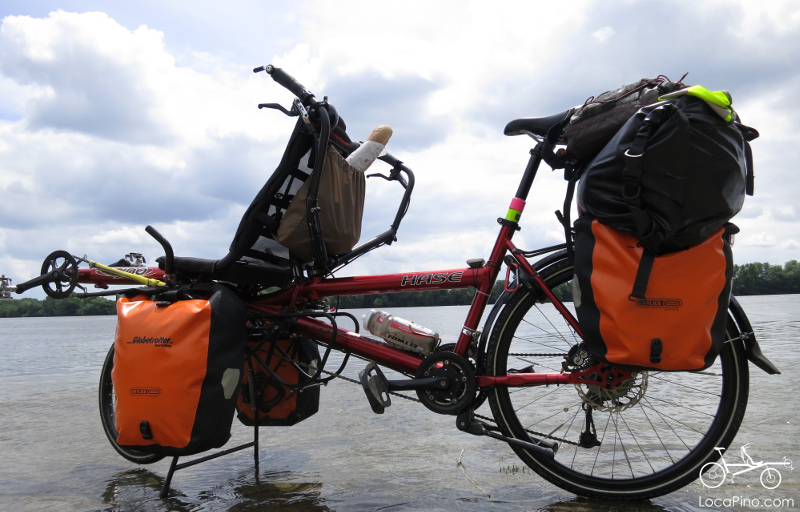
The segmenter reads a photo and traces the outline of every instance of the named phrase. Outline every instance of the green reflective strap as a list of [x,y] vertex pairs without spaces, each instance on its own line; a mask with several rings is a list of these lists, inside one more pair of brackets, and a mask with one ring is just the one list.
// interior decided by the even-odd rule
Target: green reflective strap
[[519,222],[521,215],[522,212],[516,210],[511,208],[509,208],[508,212],[505,218],[510,221],[517,222]]
[[699,85],[696,85],[667,94],[658,99],[663,100],[671,99],[686,95],[695,96],[707,102],[712,109],[726,121],[729,122],[733,119],[732,99],[730,95],[727,91],[711,91]]
[[701,86],[698,85],[692,86],[687,89],[687,94],[698,97],[704,100],[715,104],[721,107],[729,107],[732,102],[730,95],[725,91],[710,91]]

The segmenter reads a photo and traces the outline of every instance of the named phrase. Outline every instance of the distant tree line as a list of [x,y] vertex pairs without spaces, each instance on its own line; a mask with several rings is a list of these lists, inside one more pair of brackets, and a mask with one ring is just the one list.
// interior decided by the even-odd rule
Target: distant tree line
[[733,284],[733,295],[740,295],[800,294],[800,263],[796,260],[791,260],[782,266],[765,263],[751,263],[740,265],[734,265]]
[[48,297],[41,301],[30,298],[7,300],[0,300],[0,318],[23,317],[81,316],[96,315],[116,315],[116,302],[97,297],[82,299],[71,297],[64,299],[55,299]]
[[[342,309],[354,309],[470,305],[475,293],[475,289],[457,289],[455,290],[421,291],[386,294],[375,294],[328,297],[329,303]],[[793,294],[800,293],[800,263],[796,260],[791,260],[782,266],[765,263],[751,263],[740,265],[734,265],[733,284],[733,293],[740,296],[746,295]],[[21,317],[75,316],[96,315],[112,315],[116,313],[115,302],[98,297],[83,299],[73,297],[57,300],[48,297],[42,301],[31,299],[0,300],[0,318]],[[565,283],[555,288],[554,292],[559,299],[565,302],[572,302],[570,283]],[[490,294],[489,303],[494,304],[504,290],[504,281],[497,281]]]

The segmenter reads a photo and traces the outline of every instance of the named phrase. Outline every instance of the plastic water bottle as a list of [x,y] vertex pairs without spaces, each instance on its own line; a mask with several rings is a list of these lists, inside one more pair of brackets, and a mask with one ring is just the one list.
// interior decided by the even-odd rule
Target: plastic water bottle
[[386,312],[378,310],[371,310],[370,314],[362,316],[363,325],[370,333],[383,339],[389,343],[411,351],[427,354],[433,351],[440,341],[439,334],[427,328],[402,318],[396,317]]

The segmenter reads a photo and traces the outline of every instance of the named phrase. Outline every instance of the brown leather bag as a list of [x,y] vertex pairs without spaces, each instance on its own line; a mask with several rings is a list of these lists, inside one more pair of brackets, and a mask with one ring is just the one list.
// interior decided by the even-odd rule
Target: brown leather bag
[[[347,253],[353,248],[360,238],[365,195],[365,174],[356,170],[333,148],[329,147],[327,151],[322,175],[320,179],[318,202],[320,209],[320,219],[325,246],[329,255],[337,255]],[[286,210],[274,239],[303,261],[312,261],[313,251],[306,214],[306,200],[311,179],[307,179],[298,191]]]

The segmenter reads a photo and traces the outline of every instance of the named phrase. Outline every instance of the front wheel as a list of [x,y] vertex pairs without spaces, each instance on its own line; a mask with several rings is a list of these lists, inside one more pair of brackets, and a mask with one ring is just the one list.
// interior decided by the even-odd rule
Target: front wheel
[[[742,341],[727,342],[714,365],[702,371],[688,372],[639,371],[612,390],[596,385],[578,385],[491,388],[488,392],[494,418],[504,435],[535,443],[556,443],[558,448],[552,459],[519,447],[511,446],[524,462],[540,475],[561,488],[583,496],[619,499],[645,499],[667,494],[697,479],[705,465],[720,458],[715,448],[730,446],[743,418],[749,391],[749,374]],[[594,362],[576,334],[549,301],[537,300],[537,296],[521,288],[503,309],[492,331],[486,354],[486,373],[497,376],[518,372],[560,373],[569,353],[568,372]],[[574,272],[570,263],[563,259],[538,271],[550,288],[568,284]],[[736,338],[740,333],[729,315],[728,339]]]
[[112,345],[107,355],[101,372],[101,376],[99,386],[99,401],[100,415],[103,428],[109,441],[113,447],[121,456],[130,461],[139,464],[148,464],[156,462],[164,458],[164,456],[151,454],[136,450],[123,447],[117,443],[118,433],[116,428],[115,419],[116,396],[111,377],[113,367],[114,351],[114,346]]

